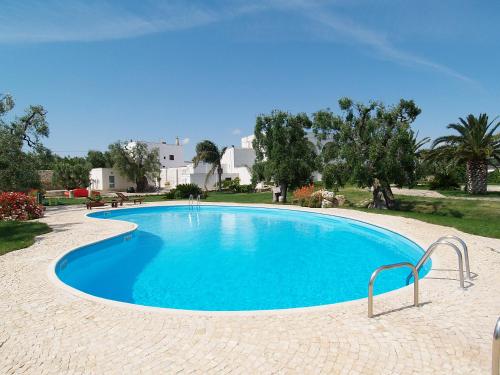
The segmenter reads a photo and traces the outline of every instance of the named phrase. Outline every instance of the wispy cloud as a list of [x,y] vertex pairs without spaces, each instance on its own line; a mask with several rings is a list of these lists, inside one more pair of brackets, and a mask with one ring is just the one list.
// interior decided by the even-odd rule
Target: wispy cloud
[[240,130],[242,129],[236,128],[232,130],[232,134],[235,135],[240,135],[242,131]]
[[167,31],[187,29],[218,21],[222,14],[211,9],[198,5],[190,5],[183,2],[173,2],[165,3],[154,1],[147,1],[133,8],[128,8],[116,2],[90,0],[86,1],[80,0],[47,0],[43,2],[29,1],[6,0],[2,7],[0,15],[0,43],[35,42],[96,41],[127,38]]
[[366,28],[345,17],[340,17],[330,12],[322,12],[314,10],[305,14],[313,20],[319,22],[336,32],[345,36],[350,43],[354,43],[370,47],[382,57],[400,64],[415,66],[420,65],[434,70],[463,81],[476,84],[477,82],[471,78],[449,67],[415,55],[395,47],[386,36],[377,31]]
[[182,144],[184,145],[186,145],[190,142],[190,138],[185,138],[182,140]]
[[162,32],[183,30],[202,26],[245,15],[268,11],[281,12],[292,12],[301,16],[311,24],[311,38],[319,25],[333,34],[337,43],[340,37],[349,44],[368,47],[382,58],[398,64],[414,67],[424,67],[468,83],[479,84],[473,79],[445,65],[417,55],[398,47],[382,32],[368,28],[348,17],[339,15],[337,6],[347,0],[257,0],[250,2],[243,0],[216,0],[209,5],[203,1],[191,1],[173,0],[169,1],[151,0],[129,3],[106,0],[46,0],[42,2],[34,0],[3,0],[0,15],[0,43],[45,42],[70,42],[97,41],[128,38]]

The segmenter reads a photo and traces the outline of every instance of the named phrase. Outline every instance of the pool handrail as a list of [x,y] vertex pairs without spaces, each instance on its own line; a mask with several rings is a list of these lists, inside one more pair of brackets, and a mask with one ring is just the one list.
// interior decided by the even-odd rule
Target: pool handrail
[[196,200],[196,202],[193,194],[190,194],[189,197],[189,208],[195,208],[195,204],[196,204],[196,208],[199,208],[200,204],[201,195],[199,194],[197,195]]
[[[454,244],[446,240],[438,240],[431,244],[416,265],[417,272],[419,271],[427,260],[432,254],[437,247],[441,245],[445,245],[451,247],[456,253],[458,258],[459,268],[459,275],[460,285],[462,289],[466,289],[465,288],[463,265],[463,261],[462,254],[459,248]],[[411,278],[412,274],[408,274],[406,281],[408,285]]]
[[492,352],[492,375],[500,375],[500,316],[497,320],[493,333]]
[[439,238],[437,241],[446,240],[452,240],[456,241],[461,244],[463,250],[463,254],[465,263],[466,274],[468,279],[472,280],[470,269],[469,256],[468,252],[468,248],[466,244],[462,239],[457,236],[453,235],[447,235]]
[[414,306],[418,308],[419,302],[419,289],[418,284],[419,280],[418,271],[416,267],[412,264],[408,262],[400,262],[402,263],[397,263],[378,267],[372,274],[369,281],[368,286],[368,317],[371,318],[374,316],[373,311],[373,293],[374,283],[378,275],[383,271],[391,269],[398,268],[407,267],[411,269],[414,277]]

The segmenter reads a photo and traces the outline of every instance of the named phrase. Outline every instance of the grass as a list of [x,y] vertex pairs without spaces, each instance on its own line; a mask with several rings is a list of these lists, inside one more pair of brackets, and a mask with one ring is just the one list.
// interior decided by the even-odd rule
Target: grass
[[359,208],[355,207],[355,204],[371,197],[370,192],[352,187],[349,187],[340,191],[339,194],[344,194],[351,203],[350,208],[372,213],[406,217],[415,219],[434,224],[453,227],[464,232],[489,237],[500,238],[500,201],[456,199],[434,198],[396,195],[399,205],[398,210],[378,210]]
[[236,193],[214,192],[210,192],[208,196],[203,202],[212,202],[251,203],[257,204],[262,203],[272,203],[272,192],[252,193]]
[[453,227],[464,232],[487,237],[500,238],[500,202],[459,199],[455,200],[445,199],[402,196],[397,197],[401,207],[397,210],[381,210],[358,209],[373,213],[407,217],[438,225]]
[[1,221],[0,224],[0,255],[3,255],[9,252],[27,247],[34,243],[34,238],[37,236],[51,231],[50,227],[44,223],[36,222]]
[[490,191],[485,194],[471,195],[467,193],[462,190],[436,190],[440,193],[446,196],[455,197],[474,198],[472,197],[493,198],[500,198],[500,191]]

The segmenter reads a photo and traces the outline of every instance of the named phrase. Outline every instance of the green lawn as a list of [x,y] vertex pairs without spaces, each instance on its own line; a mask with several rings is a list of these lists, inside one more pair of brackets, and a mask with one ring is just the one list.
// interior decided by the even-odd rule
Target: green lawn
[[370,192],[351,187],[340,191],[339,194],[344,194],[351,203],[351,208],[373,213],[407,217],[435,224],[453,227],[467,233],[475,234],[488,237],[500,238],[500,201],[456,199],[415,197],[411,196],[395,196],[399,202],[399,210],[378,210],[354,208],[354,204],[370,197]]
[[254,204],[263,203],[272,203],[272,192],[252,193],[236,193],[214,192],[210,192],[208,196],[203,202],[222,202],[245,203],[256,203]]
[[34,243],[34,238],[37,236],[51,231],[50,227],[44,223],[36,222],[32,222],[0,221],[0,256],[11,251],[27,247]]
[[400,203],[400,210],[385,210],[381,211],[377,210],[361,209],[364,211],[375,213],[407,217],[435,224],[453,227],[464,232],[489,237],[500,238],[500,202],[467,200],[463,199],[458,200],[429,198],[402,196],[397,196]]
[[485,194],[471,195],[467,193],[462,190],[438,190],[438,192],[446,196],[455,197],[475,197],[496,198],[500,198],[500,192],[498,191],[488,192]]

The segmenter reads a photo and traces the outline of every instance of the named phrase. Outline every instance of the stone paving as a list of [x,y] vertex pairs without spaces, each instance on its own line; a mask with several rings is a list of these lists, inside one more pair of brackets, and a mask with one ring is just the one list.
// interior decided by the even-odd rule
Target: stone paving
[[32,247],[0,256],[0,374],[26,373],[35,374],[133,374],[137,373],[172,374],[389,374],[489,374],[491,363],[491,340],[493,327],[500,311],[500,240],[464,234],[455,230],[404,218],[337,209],[321,210],[327,213],[358,219],[398,231],[425,247],[442,234],[459,234],[469,245],[472,272],[478,276],[463,291],[458,287],[456,254],[444,248],[434,254],[432,272],[421,281],[420,292],[421,308],[412,307],[412,288],[405,288],[375,297],[375,319],[367,318],[367,299],[322,307],[268,312],[222,313],[202,313],[146,308],[92,299],[70,291],[53,280],[52,263],[70,249],[132,229],[132,223],[86,218],[84,209],[69,207],[49,210],[43,220],[54,228],[53,232],[39,237]]

